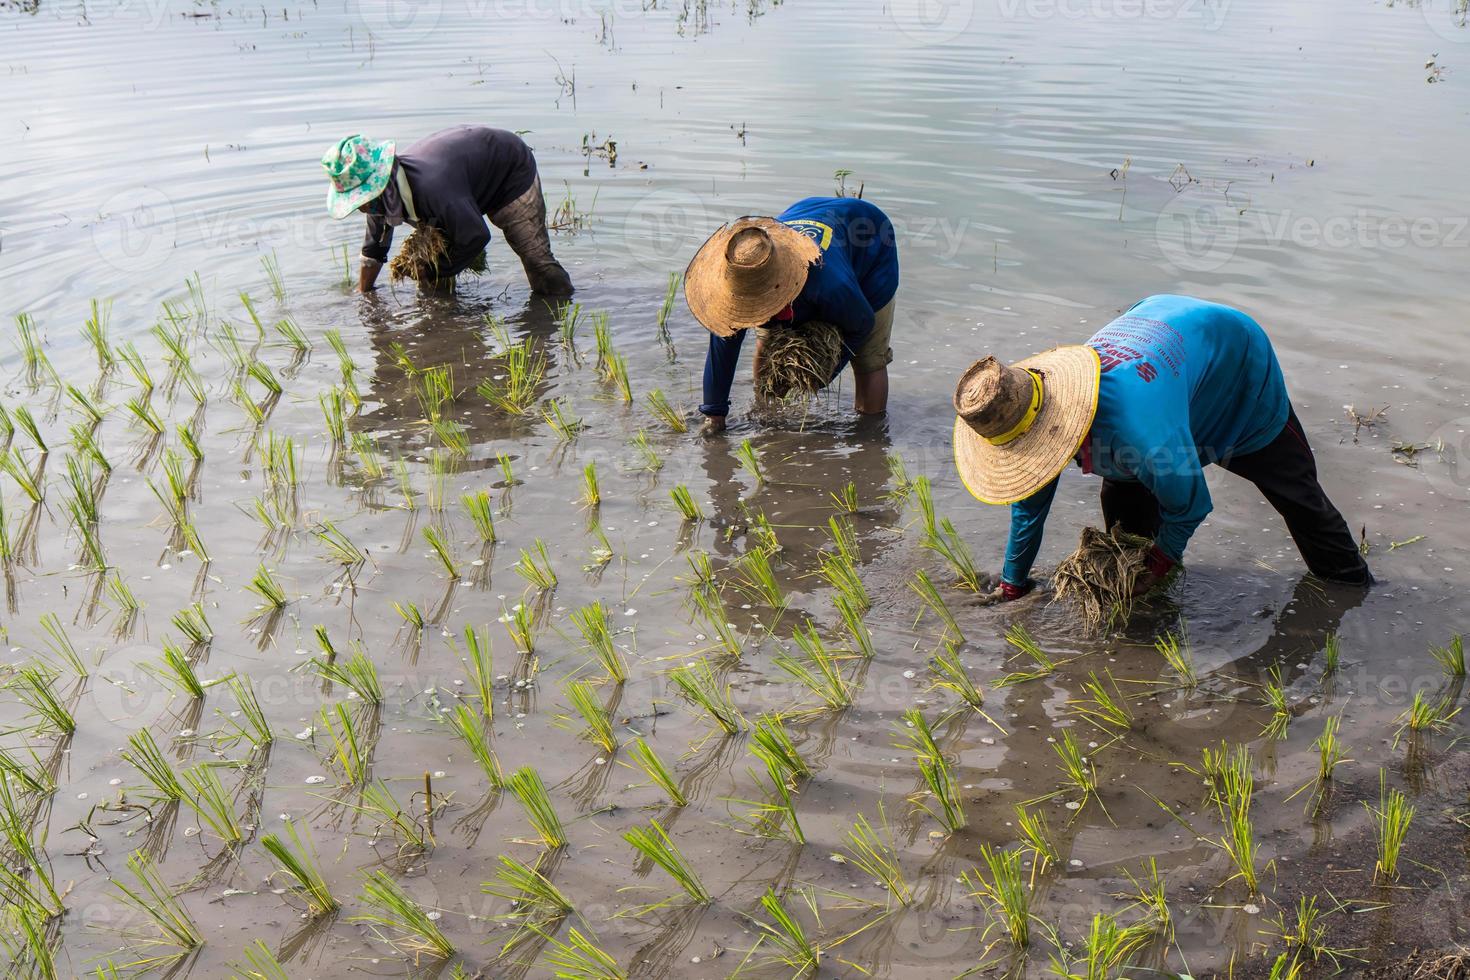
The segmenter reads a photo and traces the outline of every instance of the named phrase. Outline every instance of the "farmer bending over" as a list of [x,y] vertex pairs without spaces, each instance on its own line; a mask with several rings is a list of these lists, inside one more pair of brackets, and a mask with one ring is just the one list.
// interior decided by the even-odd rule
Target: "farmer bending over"
[[1074,458],[1085,473],[1102,476],[1101,507],[1105,524],[1154,541],[1134,593],[1145,593],[1181,561],[1189,538],[1213,507],[1202,469],[1213,462],[1254,483],[1283,518],[1310,571],[1324,580],[1364,585],[1374,581],[1345,523],[1320,486],[1313,455],[1291,405],[1276,355],[1262,327],[1235,309],[1183,296],[1159,295],[1144,299],[1081,345],[1059,347],[1007,367],[991,356],[975,363],[962,375],[955,393],[954,449],[957,469],[970,492],[984,503],[1011,504],[1010,531],[1001,583],[991,598],[1007,600],[1023,597],[1035,584],[1029,577],[1061,470]]
[[[686,270],[686,299],[693,314],[712,334],[704,370],[703,435],[723,431],[730,406],[730,393],[746,329],[756,328],[754,375],[758,390],[785,396],[789,377],[806,375],[809,382],[795,387],[815,390],[835,379],[850,361],[855,379],[854,408],[860,414],[881,414],[886,410],[891,332],[898,279],[897,249],[892,224],[879,208],[861,199],[813,197],[797,202],[776,217],[744,217],[719,229],[700,249]],[[762,387],[763,375],[776,382]]]
[[498,228],[522,262],[532,291],[565,296],[574,291],[569,276],[552,254],[546,224],[546,208],[531,147],[512,132],[480,126],[459,126],[430,135],[398,154],[393,141],[372,141],[360,135],[348,136],[326,152],[321,161],[331,181],[327,204],[333,217],[341,220],[357,209],[368,215],[359,280],[360,291],[370,292],[388,256],[395,227],[405,222],[417,229],[435,229],[442,237],[443,249],[416,277],[424,284],[445,283],[475,263],[490,240],[485,218]]

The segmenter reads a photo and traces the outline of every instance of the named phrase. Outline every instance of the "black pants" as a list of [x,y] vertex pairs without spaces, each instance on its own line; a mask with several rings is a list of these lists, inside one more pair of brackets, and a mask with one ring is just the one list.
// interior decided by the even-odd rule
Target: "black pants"
[[[1354,584],[1370,584],[1373,579],[1344,519],[1325,494],[1319,482],[1314,457],[1293,408],[1282,431],[1271,443],[1259,451],[1219,461],[1227,470],[1253,482],[1283,519],[1310,572],[1325,580]],[[1155,536],[1161,522],[1158,500],[1143,484],[1136,482],[1104,479],[1099,498],[1106,528],[1119,524],[1129,533],[1151,538]]]

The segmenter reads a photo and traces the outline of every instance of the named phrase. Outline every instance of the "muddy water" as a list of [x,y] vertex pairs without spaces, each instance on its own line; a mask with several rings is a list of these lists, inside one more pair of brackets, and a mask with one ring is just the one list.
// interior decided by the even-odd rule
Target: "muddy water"
[[[635,976],[728,976],[757,938],[747,916],[771,886],[825,944],[823,975],[954,976],[992,955],[1001,969],[1044,971],[1052,929],[1075,946],[1095,912],[1138,918],[1117,895],[1149,856],[1167,873],[1176,931],[1139,954],[1148,967],[1206,975],[1283,951],[1271,920],[1301,892],[1335,895],[1350,907],[1326,920],[1335,945],[1390,963],[1406,944],[1443,945],[1463,936],[1463,788],[1434,778],[1458,726],[1410,751],[1392,735],[1412,692],[1442,687],[1427,649],[1463,626],[1466,395],[1463,269],[1470,245],[1462,178],[1465,30],[1445,4],[1086,3],[678,5],[505,3],[323,4],[282,9],[169,2],[3,7],[6,168],[0,188],[4,314],[33,313],[61,378],[91,391],[99,370],[79,331],[92,297],[113,299],[112,341],[135,341],[161,380],[166,368],[149,328],[174,299],[207,392],[202,410],[185,390],[153,395],[170,434],[153,445],[123,406],[136,393],[119,367],[100,386],[100,442],[115,465],[101,502],[107,556],[144,606],[128,623],[97,578],[77,568],[78,541],[61,504],[73,404],[49,385],[29,389],[19,355],[6,348],[6,406],[33,405],[47,435],[46,506],[33,512],[12,479],[2,477],[8,521],[35,528],[35,553],[13,567],[6,661],[18,664],[47,650],[39,617],[56,612],[93,672],[57,681],[80,720],[74,737],[6,735],[56,768],[59,786],[35,816],[69,912],[53,924],[62,976],[154,955],[118,937],[149,926],[118,903],[108,879],[145,840],[207,936],[198,954],[162,965],[177,975],[221,976],[258,937],[299,977],[405,974],[405,958],[357,922],[361,873],[384,868],[438,918],[469,974],[546,976],[534,942],[502,958],[508,902],[481,894],[501,853],[534,860],[521,808],[487,783],[440,718],[466,691],[461,629],[489,624],[500,680],[492,738],[504,770],[536,766],[567,826],[571,845],[543,867],[577,905],[575,924]],[[1368,539],[1381,585],[1364,596],[1314,588],[1271,511],[1228,475],[1211,482],[1217,509],[1191,545],[1187,578],[1120,637],[1082,638],[1066,611],[1035,600],[998,611],[953,602],[994,726],[929,689],[925,662],[941,635],[907,587],[916,568],[942,572],[919,547],[916,508],[893,498],[887,456],[934,480],[936,501],[987,567],[998,561],[1006,515],[967,499],[947,459],[948,391],[959,365],[989,350],[1011,357],[1084,336],[1142,295],[1183,290],[1243,306],[1272,332],[1330,493]],[[718,221],[831,190],[838,168],[896,219],[903,265],[890,416],[872,427],[850,421],[845,387],[796,424],[740,425],[710,445],[663,429],[642,401],[656,387],[687,409],[697,403],[703,336],[680,304],[660,345],[655,321],[667,276]],[[446,301],[395,290],[365,301],[342,288],[339,247],[355,251],[360,225],[324,218],[316,156],[341,133],[359,130],[404,140],[467,119],[528,131],[552,208],[569,195],[587,226],[554,242],[586,310],[605,310],[633,380],[632,407],[596,376],[590,326],[569,350],[498,242],[490,274]],[[770,663],[805,617],[842,645],[830,591],[814,574],[835,490],[850,482],[877,657],[845,664],[859,692],[846,712],[796,715],[789,724],[816,774],[798,793],[805,847],[738,834],[736,800],[757,797],[746,740],[721,738],[673,692],[666,670],[710,650],[708,627],[689,615],[687,553],[710,552],[746,653],[726,676],[747,715],[814,705]],[[344,912],[323,922],[302,920],[258,844],[228,850],[186,812],[145,825],[134,772],[118,751],[146,727],[179,765],[217,759],[252,834],[308,826]],[[1014,845],[1013,806],[1058,788],[1053,740],[1064,727],[1094,747],[1100,798],[1044,802],[1062,864],[1036,877],[1034,949],[1012,959],[957,876],[977,864],[979,844]],[[304,672],[320,624],[343,651],[356,639],[379,668],[386,704],[353,716],[375,743],[371,771],[417,816],[428,770],[438,808],[428,852],[401,850],[338,784],[317,714],[345,697]],[[642,734],[677,770],[692,803],[674,811],[639,773],[576,737],[562,681],[591,672],[568,612],[600,599],[634,665],[627,685],[602,685],[621,742]],[[1158,797],[1205,837],[1220,830],[1190,765],[1219,740],[1250,744],[1257,760],[1256,826],[1268,897],[1249,899],[1217,850],[1162,812]],[[175,611],[202,601],[216,636],[197,657],[201,677],[249,676],[278,738],[267,755],[221,741],[235,700],[218,686],[199,703],[170,695],[152,674]],[[540,422],[490,413],[474,387],[504,371],[487,316],[546,349],[546,390],[587,423],[570,446]],[[272,321],[289,314],[313,340],[310,357],[259,348],[286,390],[259,429],[234,400],[221,322],[252,336],[240,290]],[[909,707],[925,710],[963,785],[970,827],[950,838],[906,801],[919,777],[894,728]],[[470,450],[443,482],[444,512],[434,510],[430,435],[395,343],[417,368],[452,363]],[[172,550],[153,482],[176,423],[194,418],[204,451],[191,510],[213,561]],[[1374,889],[1361,798],[1376,798],[1379,768],[1421,803],[1400,890]],[[633,858],[620,833],[659,817],[717,898],[709,908],[636,911],[674,888]],[[851,865],[831,862],[857,813],[876,821],[881,800],[917,902],[883,915],[886,896]],[[343,378],[326,330],[341,332],[364,403],[350,431],[376,440],[389,472],[376,480],[326,439],[316,396]],[[264,431],[297,440],[302,473],[294,527],[268,535],[252,517]],[[497,618],[532,595],[513,565],[540,538],[560,583],[537,600],[536,682]],[[785,614],[738,593],[728,566],[751,547],[754,514],[776,526]],[[1314,772],[1313,738],[1340,711],[1351,758],[1334,801],[1313,819],[1291,795]],[[1118,739],[1074,715],[1088,673],[1109,669],[1136,700],[1134,726]],[[1067,475],[1041,565],[1056,562],[1096,511],[1090,482]],[[1004,688],[1008,625],[1023,623],[1063,665],[1047,678]],[[1204,682],[1194,695],[1176,689],[1150,643],[1184,620]],[[1295,715],[1284,741],[1266,741],[1259,684],[1278,666]],[[348,583],[309,529],[331,519],[370,559]],[[483,488],[496,500],[499,543],[482,549],[456,500]],[[244,587],[263,562],[285,583],[291,602],[272,617]],[[442,527],[464,576],[452,582],[427,554],[424,527]],[[686,483],[710,520],[682,525],[667,492]],[[582,468],[595,461],[603,490],[596,521],[580,502]],[[742,470],[732,451],[747,436],[764,455],[764,483]],[[273,300],[259,258],[274,252],[287,282],[284,302]],[[1389,411],[1354,439],[1343,404]],[[1324,678],[1324,636],[1341,635],[1343,667]],[[651,472],[629,440],[643,428],[664,466]],[[390,460],[408,467],[416,506],[405,507]],[[1407,466],[1389,451],[1394,441],[1432,445]],[[207,308],[193,315],[182,283],[197,273]],[[14,692],[3,698],[5,728],[27,723]],[[423,631],[406,626],[394,602],[423,611]],[[14,442],[32,471],[43,458],[20,433]],[[745,969],[783,976],[760,949]],[[616,164],[581,149],[615,139]],[[614,557],[593,558],[600,524]]]

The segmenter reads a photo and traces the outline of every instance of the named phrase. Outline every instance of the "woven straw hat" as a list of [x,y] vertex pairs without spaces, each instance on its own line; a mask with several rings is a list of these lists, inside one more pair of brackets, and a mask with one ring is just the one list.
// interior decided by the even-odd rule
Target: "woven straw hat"
[[1090,346],[1074,345],[1055,348],[1007,366],[991,356],[976,362],[960,377],[954,396],[956,417],[953,440],[956,469],[971,494],[984,503],[1007,504],[1030,497],[1056,477],[1079,449],[1092,424],[1096,412],[1100,373],[1099,355]]
[[821,250],[811,238],[772,218],[747,216],[721,227],[703,244],[689,264],[685,276],[685,300],[696,319],[712,333],[726,338],[743,329],[762,326],[797,298],[805,284],[810,266],[820,260]]

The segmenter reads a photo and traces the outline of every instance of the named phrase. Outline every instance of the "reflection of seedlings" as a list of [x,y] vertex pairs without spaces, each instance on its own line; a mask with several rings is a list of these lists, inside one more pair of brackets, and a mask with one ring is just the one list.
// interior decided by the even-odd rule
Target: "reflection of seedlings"
[[557,586],[558,578],[551,566],[544,541],[538,538],[534,542],[531,550],[522,549],[513,570],[539,591],[549,591]]
[[612,683],[619,684],[626,682],[628,675],[626,660],[614,644],[605,608],[599,600],[573,611],[571,617],[593,657]]
[[924,789],[913,795],[911,800],[941,823],[949,833],[953,833],[967,826],[968,822],[951,765],[939,748],[927,721],[919,709],[907,709],[903,715],[904,727],[900,731],[903,745],[913,753],[918,764]]
[[680,807],[687,805],[688,800],[679,786],[673,773],[642,738],[636,738],[626,748],[627,752],[653,783],[663,791],[673,806]]
[[266,834],[261,839],[261,845],[282,865],[271,877],[284,876],[291,890],[305,901],[308,916],[316,917],[333,911],[340,907],[321,872],[315,850],[308,839],[303,839],[294,821],[287,821],[286,827],[289,843],[276,834]]
[[688,427],[683,413],[672,406],[663,392],[659,389],[655,389],[646,394],[646,401],[653,414],[675,433],[687,433]]
[[[992,926],[999,924],[1014,949],[1024,949],[1029,945],[1031,916],[1029,910],[1030,889],[1022,870],[1023,852],[998,850],[987,844],[981,844],[981,858],[989,873],[988,880],[978,868],[965,873],[961,879],[969,889],[972,897],[984,904],[995,920]],[[981,942],[987,938],[982,933]]]
[[1198,684],[1198,676],[1186,630],[1182,623],[1178,632],[1167,631],[1155,639],[1155,648],[1178,677],[1182,686],[1192,691]]
[[472,494],[468,493],[461,496],[461,504],[474,525],[481,542],[485,544],[494,543],[497,539],[490,496],[487,491],[481,490]]
[[694,522],[703,520],[705,516],[699,505],[693,498],[687,486],[680,484],[671,489],[670,496],[685,522]]
[[672,670],[669,675],[670,679],[689,702],[702,709],[726,735],[736,735],[746,727],[745,719],[731,700],[729,686],[721,684],[707,661],[701,659]]
[[455,948],[430,915],[384,870],[369,872],[365,878],[361,898],[368,910],[349,921],[366,923],[379,939],[401,953],[446,960],[454,954]]
[[527,842],[538,844],[550,850],[555,850],[566,845],[567,841],[563,825],[552,804],[544,783],[536,769],[524,766],[511,775],[505,785],[521,806],[537,837]]
[[[914,580],[910,584],[910,588],[919,596],[923,603],[941,622],[947,635],[951,635],[956,641],[963,642],[964,636],[956,620],[940,592],[932,580],[922,568],[915,572]],[[915,627],[922,616],[922,610],[914,623]]]
[[498,790],[504,787],[505,779],[499,760],[490,744],[489,735],[481,719],[464,704],[460,702],[447,716],[449,726],[481,768],[488,781],[491,790]]
[[1463,636],[1456,633],[1446,647],[1430,647],[1431,656],[1438,662],[1447,676],[1454,678],[1466,676],[1466,658],[1465,654]]
[[913,894],[905,879],[881,799],[878,803],[878,820],[882,835],[870,824],[865,815],[859,814],[853,826],[847,833],[848,845],[846,849],[848,859],[871,878],[876,880],[902,905],[907,906],[913,901]]
[[634,850],[663,869],[682,888],[692,901],[698,904],[708,904],[713,898],[703,885],[694,869],[657,820],[652,820],[648,827],[633,827],[622,836]]
[[772,664],[822,699],[829,710],[837,710],[850,706],[852,702],[851,686],[841,671],[837,656],[828,650],[813,625],[808,625],[794,629],[793,638],[805,656],[801,660],[784,653],[773,658]]
[[760,455],[749,438],[743,440],[735,453],[741,466],[755,481],[758,487],[765,483],[766,478]]
[[580,738],[591,742],[610,755],[616,752],[618,744],[613,727],[612,717],[591,683],[584,681],[570,681],[564,689],[566,697],[582,720],[585,726],[579,734]]
[[1362,804],[1372,818],[1377,837],[1377,858],[1374,869],[1374,881],[1380,883],[1390,883],[1398,878],[1398,861],[1402,847],[1416,810],[1399,789],[1387,789],[1385,772],[1380,769],[1380,801],[1376,809],[1365,800]]
[[131,935],[127,937],[138,943],[177,949],[178,955],[203,945],[204,939],[197,924],[179,898],[165,882],[153,861],[144,851],[138,850],[128,857],[127,866],[136,881],[132,886],[116,878],[112,879],[122,902],[153,924],[157,931],[157,936]]

